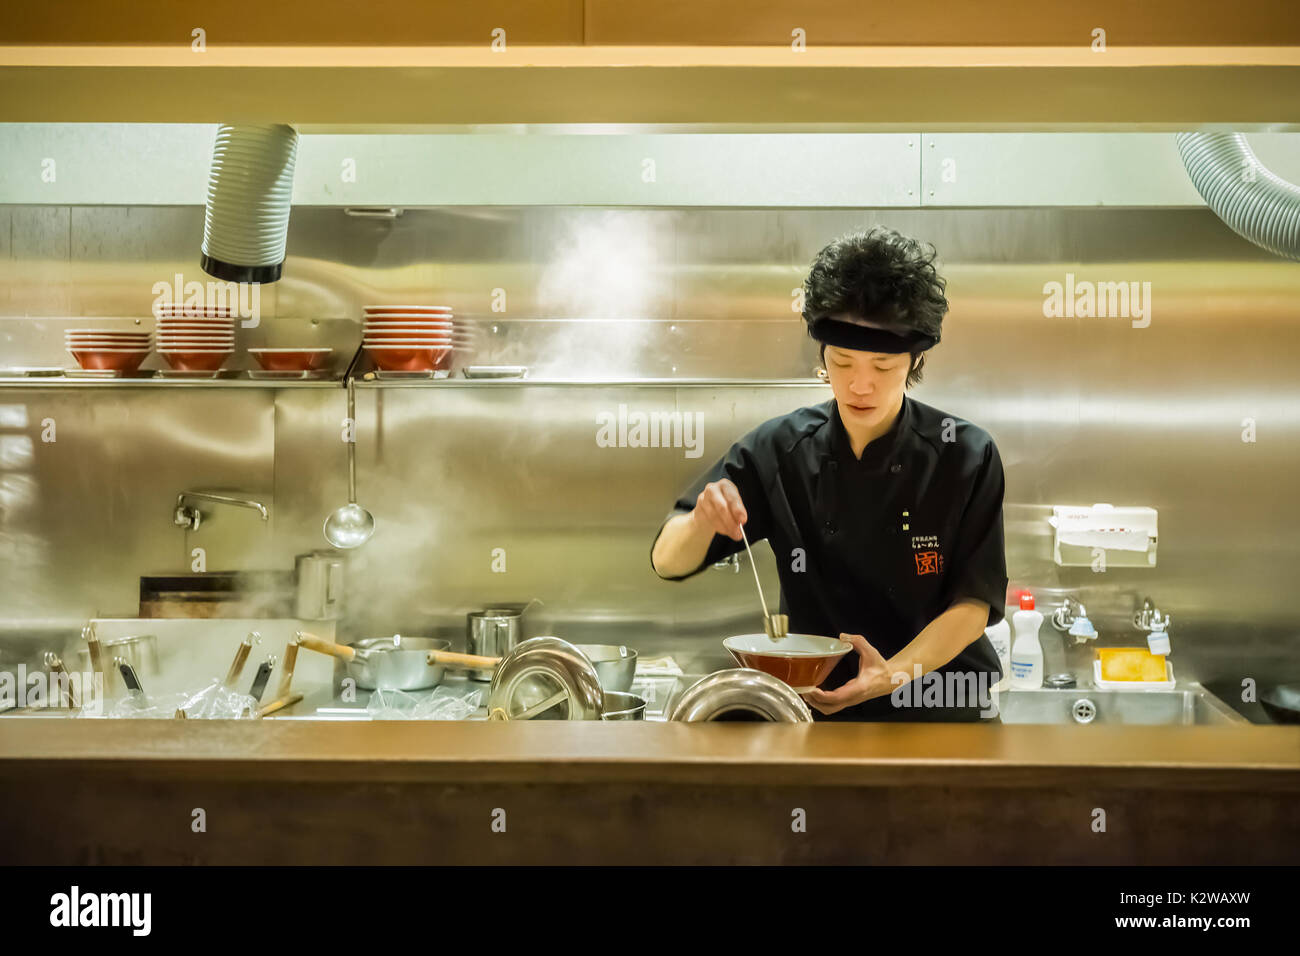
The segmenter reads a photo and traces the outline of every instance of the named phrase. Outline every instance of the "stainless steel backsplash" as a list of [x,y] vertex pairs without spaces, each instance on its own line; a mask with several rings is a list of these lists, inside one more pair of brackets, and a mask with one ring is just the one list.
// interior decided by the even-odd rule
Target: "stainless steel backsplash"
[[[750,576],[712,568],[686,584],[661,583],[649,568],[650,541],[674,498],[742,433],[768,417],[831,397],[810,375],[817,358],[791,303],[816,250],[840,233],[880,222],[937,244],[952,308],[915,397],[985,427],[997,440],[1006,468],[1007,557],[1012,587],[1031,586],[1049,608],[1067,590],[1085,602],[1107,645],[1140,641],[1127,618],[1145,595],[1172,615],[1175,658],[1202,680],[1239,674],[1244,660],[1277,670],[1294,656],[1290,575],[1300,564],[1295,477],[1300,460],[1300,272],[1242,242],[1205,209],[722,210],[482,207],[407,211],[395,222],[353,219],[333,208],[294,209],[284,280],[263,290],[261,326],[239,331],[240,345],[332,344],[345,357],[358,342],[360,305],[373,302],[447,303],[480,326],[482,346],[474,361],[530,365],[529,382],[359,386],[358,497],[379,521],[375,538],[351,558],[346,635],[385,631],[463,636],[465,612],[493,603],[541,598],[530,632],[624,642],[704,666],[724,663],[714,637],[759,625]],[[104,385],[80,387],[9,384],[0,390],[0,613],[8,635],[136,613],[140,575],[191,570],[195,547],[204,549],[208,570],[292,569],[294,554],[324,546],[321,521],[346,495],[342,388]],[[0,366],[66,364],[61,331],[94,316],[98,324],[147,325],[154,281],[198,278],[201,207],[3,207],[0,221]],[[1159,566],[1094,573],[1051,563],[1050,506],[1102,502],[1159,509]],[[703,413],[700,457],[683,448],[603,448],[596,442],[597,414],[630,410]],[[1149,325],[1129,317],[1045,317],[1043,285],[1075,280],[1151,283]],[[218,488],[242,490],[270,507],[268,523],[251,511],[218,508],[196,532],[173,527],[170,512],[179,491]],[[1045,624],[1048,671],[1059,669],[1061,647]],[[775,588],[773,557],[764,546],[759,564]],[[57,441],[41,441],[45,421],[55,422]]]

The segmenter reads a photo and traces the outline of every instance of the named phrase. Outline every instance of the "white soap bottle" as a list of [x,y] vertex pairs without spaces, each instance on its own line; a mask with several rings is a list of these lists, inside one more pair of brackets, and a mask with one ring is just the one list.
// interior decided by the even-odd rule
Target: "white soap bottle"
[[1011,633],[1009,621],[1005,617],[997,623],[987,628],[985,632],[997,656],[1002,673],[1002,676],[992,689],[998,691],[1006,689],[1010,680],[1011,670]]
[[1020,595],[1020,609],[1013,614],[1012,625],[1014,636],[1011,653],[1011,690],[1041,688],[1043,681],[1043,656],[1038,634],[1043,618],[1042,614],[1034,609],[1034,599],[1031,593],[1025,592]]

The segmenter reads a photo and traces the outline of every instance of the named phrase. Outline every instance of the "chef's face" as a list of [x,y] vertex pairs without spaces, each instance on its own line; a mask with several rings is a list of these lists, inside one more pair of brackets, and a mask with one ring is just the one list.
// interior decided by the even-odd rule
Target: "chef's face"
[[911,355],[907,353],[886,353],[859,351],[827,345],[824,351],[824,363],[842,418],[846,425],[870,428],[880,425],[895,413],[901,402],[906,380],[911,367]]

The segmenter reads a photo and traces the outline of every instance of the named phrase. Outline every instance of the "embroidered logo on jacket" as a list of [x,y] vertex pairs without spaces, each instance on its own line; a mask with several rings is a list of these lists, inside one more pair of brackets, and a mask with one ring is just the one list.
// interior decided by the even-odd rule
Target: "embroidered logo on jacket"
[[[917,575],[940,574],[943,570],[943,559],[937,535],[912,535],[911,541]],[[902,530],[906,531],[910,530],[910,511],[906,510],[902,512]]]
[[917,575],[940,574],[943,570],[943,556],[939,548],[938,536],[933,535],[915,536],[911,538]]

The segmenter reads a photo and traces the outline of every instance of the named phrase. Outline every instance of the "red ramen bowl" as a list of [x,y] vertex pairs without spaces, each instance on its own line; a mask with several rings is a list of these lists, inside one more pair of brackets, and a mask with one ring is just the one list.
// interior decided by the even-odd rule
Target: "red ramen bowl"
[[759,670],[781,679],[799,693],[807,693],[819,686],[828,676],[842,657],[853,650],[853,645],[835,638],[798,634],[789,634],[776,641],[764,633],[729,637],[722,642],[740,666]]
[[149,353],[149,349],[78,348],[69,350],[83,370],[115,370],[129,373],[137,370]]

